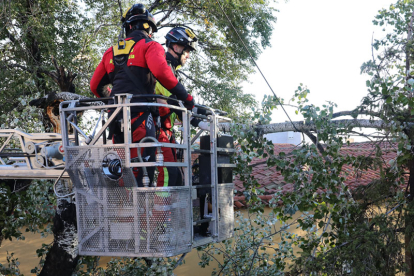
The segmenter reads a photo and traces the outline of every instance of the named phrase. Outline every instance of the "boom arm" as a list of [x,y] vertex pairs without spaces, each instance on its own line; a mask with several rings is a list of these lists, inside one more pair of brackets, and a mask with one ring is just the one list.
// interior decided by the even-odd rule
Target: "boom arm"
[[[10,129],[0,130],[0,179],[51,179],[59,177],[64,169],[64,150],[62,146],[62,141],[61,134],[53,133],[39,133],[29,134],[19,130]],[[66,171],[61,178],[70,178]]]

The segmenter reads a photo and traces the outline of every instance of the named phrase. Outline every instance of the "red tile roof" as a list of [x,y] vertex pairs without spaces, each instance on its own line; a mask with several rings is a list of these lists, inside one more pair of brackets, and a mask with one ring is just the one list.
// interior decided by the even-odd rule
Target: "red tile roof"
[[[281,187],[282,192],[289,192],[293,191],[293,183],[286,183],[281,173],[274,168],[268,168],[266,164],[266,159],[259,159],[257,158],[252,161],[250,165],[253,166],[252,176],[257,180],[260,185],[259,189],[264,193],[259,196],[265,204],[268,202],[279,187]],[[355,172],[355,168],[350,165],[345,165],[342,172],[347,173],[345,184],[353,189],[361,185],[367,185],[373,180],[379,178],[380,174],[379,170],[375,170],[371,169],[364,171]],[[375,156],[375,148],[378,144],[367,142],[363,143],[353,143],[342,148],[341,151],[344,155],[359,156]],[[245,198],[243,195],[244,187],[242,181],[236,176],[234,183],[235,185],[236,195],[234,198],[234,204],[236,208],[241,208],[246,206]],[[380,147],[382,151],[382,157],[384,165],[388,165],[390,160],[396,158],[396,150],[395,145],[387,143],[380,143]],[[277,155],[281,152],[289,153],[296,147],[289,144],[274,144],[275,155]]]

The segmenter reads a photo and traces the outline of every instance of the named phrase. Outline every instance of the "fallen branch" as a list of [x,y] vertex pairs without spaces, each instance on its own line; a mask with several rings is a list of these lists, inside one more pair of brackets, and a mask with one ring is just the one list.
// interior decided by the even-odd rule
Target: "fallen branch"
[[[298,130],[299,132],[315,131],[317,130],[316,125],[312,122],[306,123],[302,121],[294,121],[293,123],[289,122],[277,123],[265,125],[242,125],[242,129],[245,130],[253,128],[258,132],[265,134]],[[353,128],[358,127],[363,128],[387,129],[392,125],[381,120],[357,119],[344,119],[342,120],[334,120],[330,121],[331,125],[344,128],[352,127]],[[221,131],[229,132],[231,127],[234,124],[228,123],[223,123],[219,125]],[[412,127],[414,124],[412,123],[407,123],[407,127]]]

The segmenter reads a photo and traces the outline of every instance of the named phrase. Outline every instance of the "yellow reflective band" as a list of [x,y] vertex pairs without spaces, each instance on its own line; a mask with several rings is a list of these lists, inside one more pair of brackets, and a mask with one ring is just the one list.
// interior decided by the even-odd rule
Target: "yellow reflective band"
[[190,29],[185,29],[186,34],[192,39],[196,36],[195,35]]
[[136,57],[133,55],[129,55],[129,59],[134,59]]
[[113,64],[113,58],[112,60],[111,58],[109,63],[112,64]]
[[[168,171],[167,167],[164,167],[162,168],[164,172],[164,187],[168,187],[169,177]],[[168,192],[156,192],[156,195],[160,197],[169,197],[170,195],[170,193]]]
[[164,187],[168,187],[169,176],[167,167],[163,167],[164,173]]
[[124,49],[119,49],[117,45],[113,46],[114,53],[114,57],[115,56],[126,54],[129,54],[132,47],[135,43],[135,41],[133,40],[128,40],[124,42],[126,44]]

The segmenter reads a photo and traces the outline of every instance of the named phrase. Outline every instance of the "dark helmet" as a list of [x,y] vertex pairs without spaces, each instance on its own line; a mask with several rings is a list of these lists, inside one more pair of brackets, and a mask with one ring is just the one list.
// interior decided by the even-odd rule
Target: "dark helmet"
[[179,27],[175,27],[169,31],[165,37],[166,39],[166,45],[169,49],[170,48],[172,43],[178,44],[187,47],[184,49],[189,49],[190,51],[195,50],[196,50],[197,46],[197,38],[193,31],[189,28]]
[[[122,22],[126,31],[127,31],[127,26],[133,23],[142,22],[143,24],[143,29],[147,30],[150,27],[152,32],[157,32],[157,29],[156,22],[152,14],[148,12],[148,11],[143,4],[139,3],[140,4],[135,4],[124,13],[121,19]],[[145,26],[147,25],[145,24],[146,22],[149,26]]]

